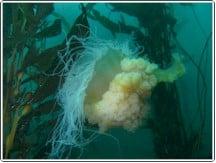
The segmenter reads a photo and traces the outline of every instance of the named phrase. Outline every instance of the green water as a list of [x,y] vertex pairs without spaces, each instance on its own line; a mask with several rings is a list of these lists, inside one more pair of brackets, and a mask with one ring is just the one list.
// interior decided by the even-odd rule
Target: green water
[[[130,3],[110,3],[56,3],[52,5],[38,4],[5,3],[3,5],[3,105],[3,150],[4,158],[13,159],[47,159],[51,148],[49,141],[56,124],[60,122],[56,118],[62,113],[62,109],[55,97],[58,89],[64,81],[64,76],[61,81],[57,75],[49,76],[56,67],[60,69],[59,64],[58,51],[65,48],[66,36],[76,35],[84,37],[88,37],[87,31],[101,39],[108,40],[117,40],[121,42],[129,41],[130,48],[140,47],[140,57],[144,57],[157,64],[163,69],[168,67],[171,63],[172,53],[177,52],[182,55],[186,71],[183,77],[172,84],[162,83],[153,89],[149,102],[151,106],[151,116],[147,125],[141,127],[133,132],[129,132],[121,128],[114,128],[109,130],[104,134],[99,134],[95,140],[81,149],[73,148],[70,152],[70,145],[61,157],[65,159],[179,159],[212,159],[212,38],[212,3],[182,3]],[[13,125],[17,112],[20,116],[22,108],[28,104],[31,106],[31,111],[22,117]],[[12,146],[7,145],[6,139],[11,132],[16,125],[14,139],[10,139]],[[20,80],[16,77],[19,72],[25,73]],[[16,85],[19,85],[19,94],[15,94]],[[86,125],[97,130],[98,126]],[[84,25],[77,29],[76,23]]]

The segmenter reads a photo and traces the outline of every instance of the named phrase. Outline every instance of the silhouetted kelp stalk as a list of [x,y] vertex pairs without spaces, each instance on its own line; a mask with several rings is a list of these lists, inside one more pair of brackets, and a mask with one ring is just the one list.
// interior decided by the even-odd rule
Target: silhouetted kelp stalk
[[[152,96],[152,104],[156,110],[154,112],[155,116],[152,122],[152,128],[155,134],[155,150],[159,158],[192,158],[194,153],[199,149],[198,146],[201,142],[202,131],[204,127],[205,118],[206,98],[205,96],[202,100],[199,98],[201,103],[203,100],[203,105],[198,104],[198,110],[201,116],[202,121],[199,131],[192,131],[192,133],[186,133],[185,126],[182,118],[179,100],[177,90],[175,84],[160,84],[155,90]],[[140,22],[143,26],[148,32],[147,36],[143,33],[137,30],[138,33],[137,42],[146,48],[143,54],[148,54],[148,57],[153,61],[161,65],[161,67],[165,67],[169,65],[171,54],[172,47],[170,46],[170,42],[172,37],[176,38],[173,28],[176,22],[175,18],[173,18],[169,9],[169,5],[163,4],[132,4],[134,5],[126,4],[111,4],[114,8],[115,11],[119,11],[124,12],[132,16],[137,17]],[[196,67],[198,71],[198,78],[200,75],[204,85],[203,90],[203,96],[207,95],[206,94],[206,83],[205,78],[200,68],[200,64],[196,64],[191,56],[183,51],[183,54],[187,54],[189,58]],[[165,93],[166,91],[166,96],[160,96]],[[180,44],[177,42],[178,46]],[[200,89],[197,87],[198,91]],[[200,59],[201,61],[202,55]]]
[[[206,99],[207,89],[207,85],[206,81],[205,76],[201,69],[201,64],[203,55],[210,38],[211,38],[211,33],[210,35],[207,39],[205,43],[204,48],[200,57],[198,65],[193,59],[180,45],[176,38],[175,34],[173,34],[173,30],[170,30],[168,27],[168,32],[170,32],[170,36],[174,37],[174,41],[175,40],[177,45],[181,47],[180,51],[181,50],[183,49],[183,54],[185,54],[189,58],[192,63],[197,69],[197,91],[198,103],[197,110],[201,121],[197,130],[193,124],[191,127],[191,133],[187,133],[185,139],[185,143],[184,148],[188,149],[184,152],[184,157],[188,158],[192,158],[197,157],[193,155],[201,148],[199,147],[203,140],[203,131],[205,122],[206,114],[205,116],[206,108]],[[199,88],[199,85],[200,77],[201,75],[202,87],[203,88]],[[198,92],[201,91],[201,94]]]
[[[178,94],[175,83],[171,84],[162,83],[156,87],[152,96],[152,104],[154,109],[154,113],[153,126],[152,128],[155,135],[154,139],[155,147],[155,151],[159,158],[182,158],[187,157],[188,154],[184,152],[185,145],[187,141],[187,137],[181,113],[181,108],[179,100]],[[170,42],[171,34],[168,29],[173,27],[175,23],[175,20],[170,14],[168,6],[165,4],[156,5],[151,7],[157,9],[157,14],[153,15],[152,19],[146,25],[149,32],[149,35],[144,46],[147,47],[147,51],[148,57],[158,64],[163,68],[167,67],[169,65],[171,56],[171,50]],[[167,22],[166,17],[171,17],[172,22]],[[166,96],[163,95],[166,94]]]

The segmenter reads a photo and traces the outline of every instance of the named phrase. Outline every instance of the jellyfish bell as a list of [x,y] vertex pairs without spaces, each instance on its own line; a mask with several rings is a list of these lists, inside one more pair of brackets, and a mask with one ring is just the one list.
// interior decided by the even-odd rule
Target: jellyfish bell
[[[127,43],[120,44],[113,41],[105,41],[89,37],[85,39],[74,36],[80,42],[83,48],[73,47],[79,50],[70,49],[70,39],[66,45],[66,49],[63,54],[61,54],[60,59],[65,61],[64,57],[67,57],[64,68],[61,72],[65,79],[56,96],[57,101],[62,109],[62,112],[54,129],[52,137],[50,141],[52,146],[51,150],[50,157],[55,158],[62,158],[65,152],[74,148],[82,148],[91,142],[96,138],[95,133],[103,134],[105,132],[109,129],[115,127],[122,127],[128,131],[134,131],[141,126],[144,121],[148,118],[150,107],[148,98],[150,97],[152,88],[154,88],[158,82],[172,82],[184,74],[184,67],[181,62],[178,57],[174,57],[174,65],[170,69],[164,70],[160,69],[156,64],[150,63],[147,59],[136,57],[134,50],[130,49]],[[86,124],[86,120],[90,124],[98,126],[99,133],[97,130],[90,130]],[[87,138],[84,133],[87,131],[91,132]],[[72,60],[74,55],[79,56],[76,60]]]

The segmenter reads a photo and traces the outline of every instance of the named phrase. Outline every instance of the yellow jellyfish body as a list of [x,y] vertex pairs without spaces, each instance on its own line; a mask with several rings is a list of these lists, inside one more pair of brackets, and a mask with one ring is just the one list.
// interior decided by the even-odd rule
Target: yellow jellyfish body
[[158,82],[171,82],[175,80],[181,76],[185,72],[184,67],[180,61],[175,58],[173,64],[170,68],[165,70],[159,69],[157,65],[153,63],[150,63],[147,59],[141,58],[130,58],[125,56],[120,50],[116,50],[112,49],[100,60],[96,64],[96,68],[93,77],[88,86],[86,93],[85,104],[84,108],[87,119],[89,123],[98,125],[101,132],[103,132],[110,128],[117,127],[122,127],[129,131],[133,131],[141,125],[147,119],[148,119],[150,108],[148,100],[151,94],[151,90],[155,87]]

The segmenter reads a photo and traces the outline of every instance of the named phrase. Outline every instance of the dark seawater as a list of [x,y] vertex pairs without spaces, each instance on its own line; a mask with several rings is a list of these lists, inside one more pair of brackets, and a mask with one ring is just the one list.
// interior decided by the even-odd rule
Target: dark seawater
[[[53,6],[42,4],[22,4],[4,3],[3,8],[3,61],[3,122],[3,150],[4,158],[13,159],[47,159],[51,148],[48,141],[52,134],[58,116],[62,111],[56,102],[55,95],[59,86],[60,81],[59,77],[46,75],[51,74],[58,64],[57,51],[65,48],[65,36],[76,35],[85,36],[87,30],[95,34],[98,38],[108,40],[117,40],[122,43],[132,37],[136,44],[130,45],[144,47],[144,52],[140,53],[140,57],[146,57],[152,62],[158,64],[160,68],[167,68],[171,63],[171,54],[177,52],[182,56],[186,71],[184,75],[173,84],[160,83],[152,90],[152,94],[149,100],[151,105],[151,117],[146,125],[140,127],[132,133],[120,128],[114,128],[99,136],[81,150],[77,148],[65,152],[61,158],[66,159],[181,159],[212,159],[212,153],[212,27],[212,3],[205,3],[181,4],[177,3],[145,4],[147,3],[138,4],[114,3],[110,4],[98,3],[94,4],[64,3],[54,3]],[[76,23],[82,24],[88,28],[71,27]],[[25,115],[22,110],[27,111]]]

